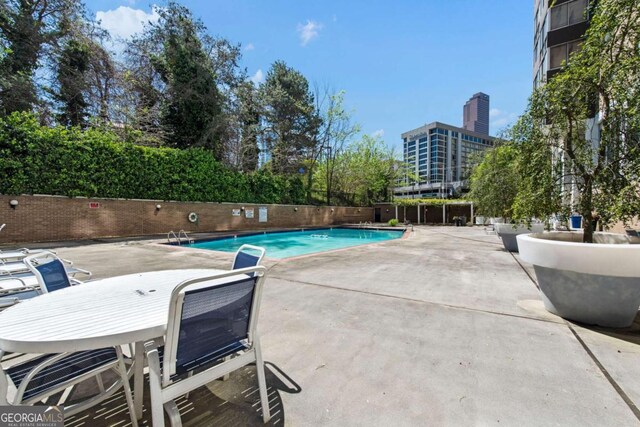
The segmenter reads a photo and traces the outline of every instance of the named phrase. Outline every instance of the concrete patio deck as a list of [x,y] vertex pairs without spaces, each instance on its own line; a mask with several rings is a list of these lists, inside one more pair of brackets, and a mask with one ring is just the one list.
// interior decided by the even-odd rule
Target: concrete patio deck
[[[289,260],[265,260],[269,268],[259,325],[275,416],[272,423],[282,425],[398,425],[528,425],[615,426],[640,424],[640,336],[637,325],[627,330],[606,330],[572,324],[543,311],[531,267],[503,249],[497,236],[486,234],[482,228],[417,226],[409,238]],[[110,243],[56,248],[59,255],[94,272],[95,279],[143,271],[196,267],[229,268],[232,254],[163,247],[142,240],[125,243]],[[182,402],[184,408],[197,408],[185,417],[185,425],[219,425],[260,425],[253,373],[250,367],[223,382],[214,383],[192,396],[196,403]],[[89,426],[93,414],[84,414]],[[113,424],[127,416],[104,422]],[[78,426],[84,417],[76,417]]]

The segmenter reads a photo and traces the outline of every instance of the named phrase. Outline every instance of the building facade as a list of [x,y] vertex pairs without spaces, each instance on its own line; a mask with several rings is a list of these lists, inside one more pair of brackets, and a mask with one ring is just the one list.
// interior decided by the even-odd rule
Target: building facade
[[473,95],[465,104],[463,108],[463,129],[489,136],[489,121],[490,99],[489,95],[480,92]]
[[[534,0],[533,82],[534,90],[543,85],[555,75],[561,72],[563,66],[569,63],[571,54],[579,50],[588,29],[592,11],[597,0]],[[562,168],[561,174],[564,178],[559,183],[564,203],[572,209],[577,203],[579,196],[576,184],[573,178],[572,167],[568,162],[561,158]],[[594,110],[594,117],[588,120],[586,124],[586,138],[597,144],[599,140],[599,128],[597,115]],[[562,151],[557,149],[556,156],[562,156]]]
[[402,134],[404,166],[408,169],[406,174],[394,191],[395,197],[413,198],[446,197],[459,194],[468,190],[468,179],[474,154],[493,146],[494,138],[487,135],[438,122],[434,122]]
[[534,89],[542,85],[554,75],[561,71],[563,63],[568,63],[571,54],[579,49],[589,24],[590,14],[590,6],[596,1],[592,0],[534,0],[534,34],[533,57],[533,85]]

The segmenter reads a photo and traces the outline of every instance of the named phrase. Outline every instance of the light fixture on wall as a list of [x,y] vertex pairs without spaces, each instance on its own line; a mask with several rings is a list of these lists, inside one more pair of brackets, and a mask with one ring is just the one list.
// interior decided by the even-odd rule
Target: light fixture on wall
[[334,212],[334,208],[331,208],[331,212],[333,213]]
[[11,207],[11,208],[16,209],[16,207],[17,207],[19,203],[18,200],[14,199],[12,199],[9,203]]
[[159,211],[162,207],[161,204],[157,204],[155,207],[155,209]]
[[298,211],[298,207],[294,207],[294,211],[297,212]]
[[240,210],[243,211],[245,211],[245,207],[243,205]]

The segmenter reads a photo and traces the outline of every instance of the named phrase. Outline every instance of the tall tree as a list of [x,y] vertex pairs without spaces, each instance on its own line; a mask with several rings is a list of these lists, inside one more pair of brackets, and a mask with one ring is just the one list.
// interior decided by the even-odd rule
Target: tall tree
[[327,175],[326,189],[327,203],[330,203],[335,171],[335,159],[343,150],[347,142],[360,131],[360,126],[351,121],[351,113],[345,110],[344,103],[344,91],[333,92],[327,88],[321,91],[316,87],[316,114],[320,119],[320,124],[317,134],[316,142],[311,150],[311,156],[308,162],[308,179],[307,186],[308,198],[310,198],[313,185],[313,172],[317,161],[323,154],[326,163]]
[[[519,209],[522,216],[533,216],[540,204],[535,195],[543,189],[539,183],[548,183],[550,178],[557,178],[556,186],[564,185],[568,180],[577,190],[580,196],[572,208],[583,216],[584,242],[593,243],[593,217],[596,212],[604,223],[620,220],[628,220],[640,210],[640,5],[637,0],[599,0],[581,50],[573,54],[561,73],[557,75],[534,93],[525,116],[526,122],[532,124],[523,128],[519,135],[527,143],[525,147],[531,158],[552,163],[552,170],[563,174],[550,175],[547,168],[530,169],[532,186],[519,190],[521,202]],[[594,119],[594,110],[599,111]]]
[[83,38],[72,38],[66,42],[59,55],[56,63],[58,87],[54,93],[54,97],[61,105],[58,117],[58,122],[66,126],[85,126],[88,118],[88,103],[86,98],[88,87],[86,76],[90,61],[90,52],[88,44]]
[[125,52],[127,67],[125,79],[133,95],[134,107],[132,111],[134,124],[145,132],[152,134],[160,133],[164,144],[181,148],[198,146],[212,150],[218,159],[224,159],[224,140],[228,137],[229,127],[227,100],[244,77],[238,66],[241,49],[225,40],[211,37],[202,22],[194,18],[189,9],[171,1],[166,7],[157,9],[160,16],[159,22],[147,25],[145,31],[130,42]]
[[57,42],[69,29],[69,23],[74,15],[81,12],[81,4],[75,0],[6,0],[0,3],[0,34],[7,49],[0,65],[0,107],[5,115],[15,111],[30,111],[38,103],[37,86],[34,80],[34,75],[43,52],[43,48]]
[[281,173],[295,173],[303,165],[303,161],[311,157],[313,150],[317,145],[317,134],[320,123],[320,119],[316,113],[313,94],[309,90],[308,80],[299,72],[289,67],[282,61],[276,61],[267,74],[265,82],[261,87],[261,96],[264,107],[265,143],[271,157],[271,167],[274,172]]

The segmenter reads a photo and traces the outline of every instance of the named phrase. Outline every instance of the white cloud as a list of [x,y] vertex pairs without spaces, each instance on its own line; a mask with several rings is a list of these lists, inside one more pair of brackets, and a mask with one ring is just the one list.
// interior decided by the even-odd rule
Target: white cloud
[[265,79],[263,71],[260,69],[256,70],[258,71],[249,79],[255,84],[258,85],[262,83]]
[[255,49],[255,47],[253,43],[249,43],[244,47],[244,51],[251,51]]
[[141,32],[145,24],[149,22],[155,22],[160,18],[157,9],[154,5],[150,14],[140,9],[136,9],[126,6],[121,6],[116,9],[105,11],[98,11],[96,14],[96,20],[98,20],[103,28],[110,32],[113,37],[118,38],[126,39],[137,33]]
[[496,108],[492,108],[489,113],[490,121],[490,127],[495,135],[495,133],[512,124],[517,120],[518,114],[505,111]]
[[319,35],[319,31],[323,28],[323,25],[307,19],[307,23],[303,25],[303,24],[298,23],[297,30],[299,34],[300,40],[302,46],[306,46],[308,43]]
[[384,135],[384,129],[379,129],[371,133],[371,136],[375,138],[382,138]]

